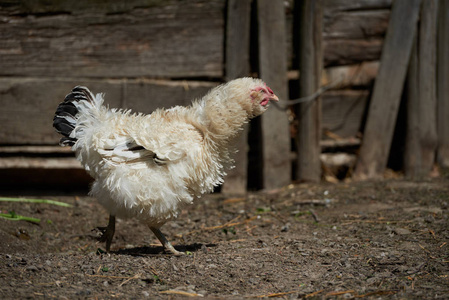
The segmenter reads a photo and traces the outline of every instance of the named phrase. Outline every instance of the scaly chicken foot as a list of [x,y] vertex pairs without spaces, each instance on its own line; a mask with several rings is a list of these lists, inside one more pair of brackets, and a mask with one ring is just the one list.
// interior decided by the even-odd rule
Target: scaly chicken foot
[[97,239],[101,242],[106,242],[106,251],[109,252],[112,241],[115,231],[115,216],[111,215],[109,217],[109,221],[107,227],[97,227],[101,232],[102,233],[99,239]]
[[183,252],[177,251],[166,238],[159,228],[151,227],[150,225],[150,228],[162,244],[165,249],[166,250],[170,252],[176,256],[181,256],[186,254]]

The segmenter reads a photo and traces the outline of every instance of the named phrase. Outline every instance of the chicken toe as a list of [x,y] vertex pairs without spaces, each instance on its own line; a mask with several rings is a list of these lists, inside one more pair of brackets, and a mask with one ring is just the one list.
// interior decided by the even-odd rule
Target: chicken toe
[[102,233],[99,239],[100,242],[106,242],[106,251],[109,252],[112,241],[115,231],[115,216],[111,215],[109,217],[109,221],[107,227],[97,227]]
[[150,228],[162,244],[165,249],[176,256],[186,255],[185,254],[184,252],[177,251],[166,238],[159,228],[151,227]]

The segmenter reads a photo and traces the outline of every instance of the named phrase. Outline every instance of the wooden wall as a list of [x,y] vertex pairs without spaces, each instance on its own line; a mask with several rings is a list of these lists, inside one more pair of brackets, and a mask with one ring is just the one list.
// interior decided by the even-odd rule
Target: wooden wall
[[74,85],[86,85],[94,92],[105,92],[110,107],[128,107],[144,112],[150,112],[159,106],[170,107],[176,104],[187,104],[192,98],[199,97],[217,82],[197,82],[197,78],[221,78],[223,74],[224,1],[123,1],[121,5],[106,5],[99,1],[70,1],[17,1],[17,5],[1,4],[0,43],[0,81],[1,105],[0,120],[4,125],[0,131],[0,144],[56,144],[58,139],[50,123],[56,106]]
[[[16,148],[18,156],[35,156],[35,148],[19,148],[26,146],[55,146],[59,138],[51,126],[54,109],[74,85],[86,85],[94,92],[105,92],[107,101],[111,107],[124,107],[143,112],[150,112],[156,108],[186,104],[226,79],[226,30],[228,1],[222,0],[203,1],[199,0],[133,0],[112,2],[79,0],[49,1],[0,1],[0,125],[0,168],[14,168],[2,162],[13,156]],[[377,66],[390,13],[391,0],[324,0],[323,45],[325,73],[323,84],[337,82],[337,88],[323,94],[323,127],[339,137],[350,138],[358,136],[372,81],[377,73]],[[284,50],[290,85],[290,98],[296,98],[295,83],[298,78],[295,50],[298,38],[293,17],[295,1],[284,1],[285,19],[286,46]],[[259,66],[256,58],[248,57],[249,75],[258,76]],[[251,43],[256,42],[257,28],[251,25]],[[45,156],[58,151],[50,147]],[[251,9],[255,10],[257,0],[252,0]],[[252,55],[257,46],[250,45]]]

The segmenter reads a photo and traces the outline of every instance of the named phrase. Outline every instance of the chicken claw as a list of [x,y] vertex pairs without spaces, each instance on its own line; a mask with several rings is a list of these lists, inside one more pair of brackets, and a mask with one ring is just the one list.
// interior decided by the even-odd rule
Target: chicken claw
[[170,252],[176,256],[181,256],[186,254],[183,252],[177,251],[166,238],[159,228],[151,227],[150,228],[162,244],[165,249],[166,250]]

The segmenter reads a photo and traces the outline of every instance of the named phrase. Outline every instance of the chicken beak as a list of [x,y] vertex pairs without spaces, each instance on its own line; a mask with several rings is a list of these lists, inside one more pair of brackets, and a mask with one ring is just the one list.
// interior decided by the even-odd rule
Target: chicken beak
[[270,100],[277,102],[279,101],[279,99],[274,93],[270,98]]

